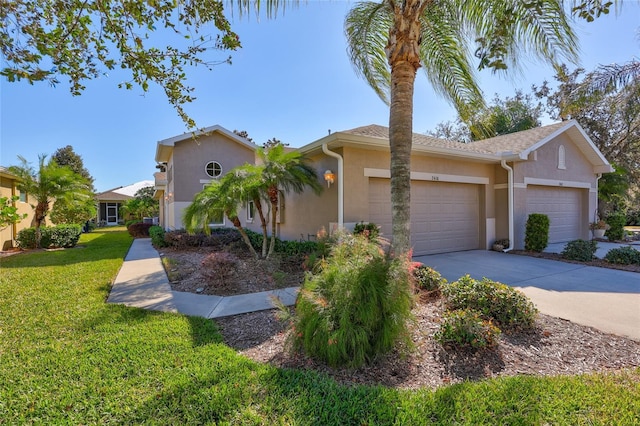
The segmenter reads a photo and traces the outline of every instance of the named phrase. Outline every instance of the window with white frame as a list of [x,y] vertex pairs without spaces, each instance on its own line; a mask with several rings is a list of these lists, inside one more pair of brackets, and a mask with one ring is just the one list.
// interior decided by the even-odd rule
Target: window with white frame
[[222,173],[222,169],[221,164],[215,161],[211,161],[206,164],[205,169],[206,174],[210,177],[215,178],[219,177]]
[[566,169],[566,158],[565,147],[561,144],[558,149],[558,169]]
[[23,203],[26,203],[27,201],[27,193],[23,191],[19,191],[19,201]]
[[255,215],[255,205],[254,201],[248,201],[246,210],[247,212],[247,222],[252,223],[253,223]]

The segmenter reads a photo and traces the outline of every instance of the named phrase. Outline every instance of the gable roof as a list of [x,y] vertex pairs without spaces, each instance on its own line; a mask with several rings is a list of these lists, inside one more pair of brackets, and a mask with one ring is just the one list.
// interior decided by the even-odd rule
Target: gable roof
[[134,198],[135,194],[139,189],[151,186],[154,186],[155,182],[150,180],[144,180],[130,185],[113,188],[103,192],[96,194],[96,198],[99,200],[109,201],[114,200],[126,200]]
[[197,139],[200,137],[207,136],[213,133],[219,133],[239,144],[254,151],[257,147],[255,144],[219,125],[215,125],[193,132],[188,132],[162,140],[157,142],[157,146],[155,160],[157,162],[165,162],[169,160],[172,150],[176,143],[190,139]]
[[[530,153],[538,149],[561,134],[566,134],[592,164],[597,173],[607,173],[613,170],[610,164],[575,120],[557,123],[532,129],[468,143],[435,138],[430,136],[413,133],[413,151],[450,157],[456,157],[479,161],[498,162],[502,160],[515,161],[526,161]],[[324,143],[335,146],[348,145],[365,145],[374,149],[389,149],[389,128],[374,124],[331,134],[300,149],[303,152],[313,151]]]

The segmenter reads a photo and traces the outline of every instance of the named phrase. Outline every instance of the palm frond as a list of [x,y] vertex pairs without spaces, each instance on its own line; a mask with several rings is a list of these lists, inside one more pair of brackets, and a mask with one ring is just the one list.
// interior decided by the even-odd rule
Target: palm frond
[[393,23],[392,13],[387,3],[359,2],[349,11],[345,20],[345,33],[347,40],[347,50],[351,61],[357,74],[365,79],[384,102],[389,104],[391,75],[385,49],[388,41],[389,31]]
[[640,61],[635,59],[624,64],[617,64],[603,65],[597,68],[593,73],[589,74],[585,80],[580,87],[587,93],[600,92],[604,93],[613,90],[617,90],[635,83],[636,85],[640,80]]

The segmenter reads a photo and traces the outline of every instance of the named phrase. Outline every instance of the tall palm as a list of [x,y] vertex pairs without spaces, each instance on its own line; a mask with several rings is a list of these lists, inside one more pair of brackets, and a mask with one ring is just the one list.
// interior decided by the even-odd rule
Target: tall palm
[[[416,71],[422,66],[434,89],[455,107],[463,120],[468,118],[484,104],[472,64],[478,57],[481,68],[500,70],[519,67],[519,56],[531,56],[554,63],[561,59],[575,61],[577,48],[576,39],[563,8],[562,0],[543,0],[535,2],[516,0],[382,0],[357,3],[346,16],[345,28],[351,60],[359,74],[364,77],[380,97],[390,105],[389,127],[393,248],[397,253],[404,253],[410,249],[410,164],[413,128],[413,99]],[[470,40],[476,40],[477,48],[473,54],[469,45]]]
[[242,194],[243,198],[241,201],[245,202],[252,201],[260,219],[262,234],[263,235],[261,253],[262,258],[267,258],[268,251],[267,219],[262,204],[263,199],[266,199],[266,189],[262,177],[264,165],[246,164],[235,168],[229,172],[234,174],[236,179],[240,180],[243,186]]
[[19,155],[20,165],[9,167],[9,171],[20,179],[17,186],[20,191],[26,193],[35,200],[36,204],[31,206],[35,209],[34,223],[36,230],[37,242],[39,246],[40,229],[50,210],[51,203],[58,199],[76,197],[88,197],[92,194],[91,187],[91,182],[82,176],[74,172],[68,167],[59,165],[54,161],[46,161],[46,155],[42,154],[38,156],[38,165],[36,169],[23,157]]
[[254,257],[258,259],[258,255],[253,246],[249,238],[238,217],[238,208],[245,196],[243,187],[240,180],[232,173],[228,173],[218,181],[212,181],[201,191],[195,195],[193,202],[185,209],[183,216],[183,221],[185,228],[188,232],[193,232],[198,229],[203,230],[206,234],[210,234],[210,228],[208,224],[218,222],[221,214],[227,216],[241,235],[244,242]]
[[312,189],[317,195],[323,190],[318,180],[315,170],[307,164],[307,161],[303,155],[296,151],[287,152],[282,144],[275,144],[267,149],[259,148],[257,154],[262,166],[262,179],[271,207],[271,239],[267,258],[271,255],[275,248],[275,240],[277,229],[277,219],[281,192],[286,193],[292,191],[296,193],[302,193],[307,187]]

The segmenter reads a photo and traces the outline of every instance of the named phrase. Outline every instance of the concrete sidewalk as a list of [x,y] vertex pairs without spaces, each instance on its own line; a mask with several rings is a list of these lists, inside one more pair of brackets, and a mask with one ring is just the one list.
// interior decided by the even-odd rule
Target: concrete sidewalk
[[295,287],[249,294],[224,297],[172,291],[166,274],[158,253],[153,247],[150,239],[135,239],[115,280],[106,303],[122,304],[132,307],[169,312],[174,312],[192,316],[199,316],[207,318],[216,318],[274,308],[272,297],[277,297],[285,306],[294,305],[298,289]]

